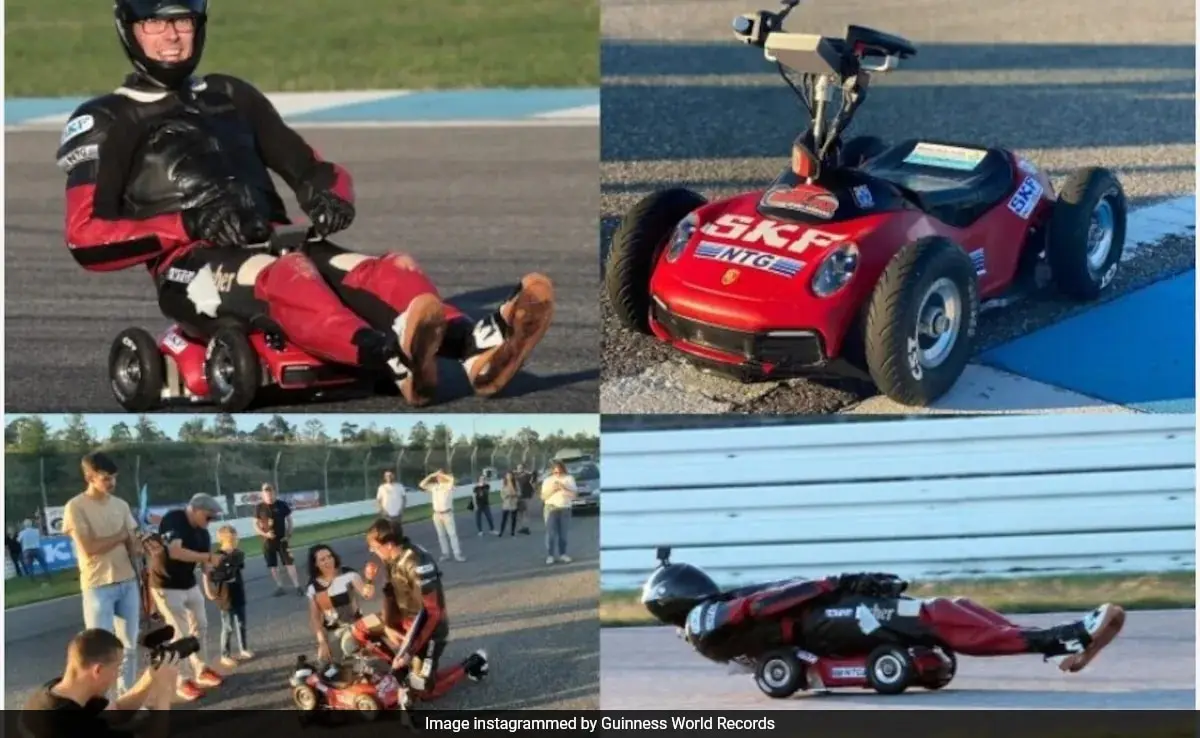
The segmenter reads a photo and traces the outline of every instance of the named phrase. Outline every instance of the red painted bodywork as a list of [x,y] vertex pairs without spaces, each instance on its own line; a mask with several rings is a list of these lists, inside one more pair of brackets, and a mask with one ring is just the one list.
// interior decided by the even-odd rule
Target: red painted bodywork
[[[986,265],[978,283],[981,301],[998,296],[1011,286],[1030,231],[1047,219],[1056,196],[1047,175],[1039,170],[1033,176],[1041,182],[1044,194],[1026,222],[1006,207],[1008,200],[1027,175],[1018,157],[1006,152],[1012,162],[1014,177],[1007,195],[968,228],[956,229],[916,209],[877,211],[852,219],[823,221],[818,225],[769,221],[757,212],[764,189],[703,205],[694,212],[700,220],[683,252],[675,261],[668,261],[665,248],[658,254],[650,284],[651,298],[678,316],[716,327],[752,333],[805,330],[818,333],[827,359],[839,357],[848,330],[870,296],[887,264],[904,245],[932,234],[947,237],[969,253],[982,248]],[[695,258],[694,251],[701,241],[753,249],[803,261],[804,266],[794,278],[719,261]],[[810,283],[823,258],[844,241],[856,243],[859,253],[858,271],[840,291],[826,298],[816,297]],[[651,316],[650,327],[656,337],[684,353],[721,364],[745,365],[746,357],[677,339]],[[738,271],[735,282],[725,278],[732,268]],[[769,376],[772,366],[763,364],[763,373]],[[835,193],[839,197],[850,197],[850,193]]]
[[334,686],[317,673],[307,676],[306,684],[322,695],[330,709],[356,710],[355,700],[364,695],[374,698],[382,709],[395,709],[401,706],[403,691],[397,679],[389,674],[367,679],[343,686]]
[[[250,333],[248,337],[273,385],[285,390],[298,390],[348,385],[356,381],[356,377],[348,371],[329,376],[316,381],[283,383],[284,370],[295,367],[311,369],[324,369],[327,363],[287,343],[281,351],[271,347],[262,333],[256,331]],[[197,397],[208,397],[209,391],[205,370],[207,344],[196,340],[185,334],[176,326],[172,326],[159,337],[158,346],[164,357],[174,361],[178,369],[182,382],[190,393]]]
[[[815,664],[811,664],[808,668],[816,672],[825,688],[869,688],[866,672],[867,656],[846,658],[819,658]],[[936,678],[945,666],[944,662],[934,651],[926,649],[913,649],[909,651],[914,667],[913,683],[918,684],[926,680]]]

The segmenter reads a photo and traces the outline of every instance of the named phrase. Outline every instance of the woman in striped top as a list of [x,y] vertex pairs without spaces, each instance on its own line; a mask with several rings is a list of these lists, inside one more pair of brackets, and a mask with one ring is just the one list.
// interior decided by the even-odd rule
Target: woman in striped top
[[329,641],[331,636],[337,641],[343,657],[355,648],[345,643],[347,638],[353,640],[351,630],[355,621],[362,617],[360,602],[368,598],[363,594],[364,580],[358,572],[342,565],[340,558],[332,548],[323,543],[310,547],[308,559],[309,580],[307,593],[310,603],[310,623],[318,643],[318,660],[327,663],[333,660]]

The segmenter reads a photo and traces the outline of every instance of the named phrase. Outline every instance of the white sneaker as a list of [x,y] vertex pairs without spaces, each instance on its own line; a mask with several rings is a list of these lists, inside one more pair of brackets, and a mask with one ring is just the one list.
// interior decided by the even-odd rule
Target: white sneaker
[[243,650],[235,657],[240,660],[246,660],[253,659],[255,654],[251,651],[247,650]]
[[549,565],[553,565],[555,562],[555,557],[551,556],[548,556],[546,560],[546,564]]
[[477,535],[479,536],[477,537],[481,537],[484,535],[483,531],[479,531]]
[[457,562],[465,562],[467,559],[461,555],[456,555],[453,559]]
[[572,561],[571,557],[564,555],[559,557],[558,556],[558,561],[564,563],[571,563]]
[[498,537],[502,536],[502,532],[496,531],[494,531],[493,534],[494,536]]
[[444,562],[449,560],[450,559],[449,555],[445,554],[441,554],[439,558],[439,562]]

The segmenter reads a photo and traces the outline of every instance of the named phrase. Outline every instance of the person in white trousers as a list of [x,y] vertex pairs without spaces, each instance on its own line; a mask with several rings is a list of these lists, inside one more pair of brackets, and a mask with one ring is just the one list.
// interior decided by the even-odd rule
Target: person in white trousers
[[432,519],[436,530],[441,551],[440,561],[449,560],[451,551],[455,560],[459,562],[467,561],[462,555],[456,529],[453,494],[456,479],[443,469],[439,469],[420,482],[419,487],[431,495]]

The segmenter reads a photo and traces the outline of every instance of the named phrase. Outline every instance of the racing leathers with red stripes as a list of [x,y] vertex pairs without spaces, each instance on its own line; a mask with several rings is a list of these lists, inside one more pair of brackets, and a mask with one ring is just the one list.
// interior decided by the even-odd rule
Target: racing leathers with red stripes
[[866,654],[884,643],[943,645],[966,656],[992,656],[1034,653],[1050,657],[1068,654],[1071,641],[1084,637],[1077,622],[1043,629],[1017,625],[1000,614],[966,598],[918,599],[901,595],[906,583],[893,575],[868,573],[833,576],[815,580],[797,579],[752,586],[730,591],[691,609],[684,628],[684,638],[704,657],[723,663],[779,647],[794,646],[820,657]]
[[[347,170],[324,159],[284,122],[268,99],[251,85],[232,76],[214,74],[192,80],[184,89],[166,90],[132,74],[117,91],[87,101],[73,113],[63,132],[56,159],[66,174],[65,238],[76,262],[89,271],[106,272],[144,265],[154,277],[162,312],[196,335],[211,334],[217,319],[229,316],[247,321],[267,319],[300,348],[327,360],[353,366],[380,366],[391,358],[393,371],[404,372],[396,362],[398,321],[414,298],[437,290],[410,257],[398,254],[370,257],[354,254],[328,242],[314,243],[306,254],[294,252],[277,259],[240,245],[265,241],[271,225],[289,223],[285,206],[270,177],[273,171],[287,184],[310,219],[329,233],[347,227],[354,216],[354,185]],[[443,306],[449,325],[441,353],[459,359],[479,350],[471,344],[471,324],[454,306]]]
[[410,541],[405,541],[402,554],[387,563],[388,576],[384,591],[384,619],[387,626],[403,634],[403,640],[396,649],[396,657],[409,656],[409,683],[426,701],[443,695],[467,675],[464,664],[457,664],[439,672],[438,664],[450,633],[440,569],[430,552]]

